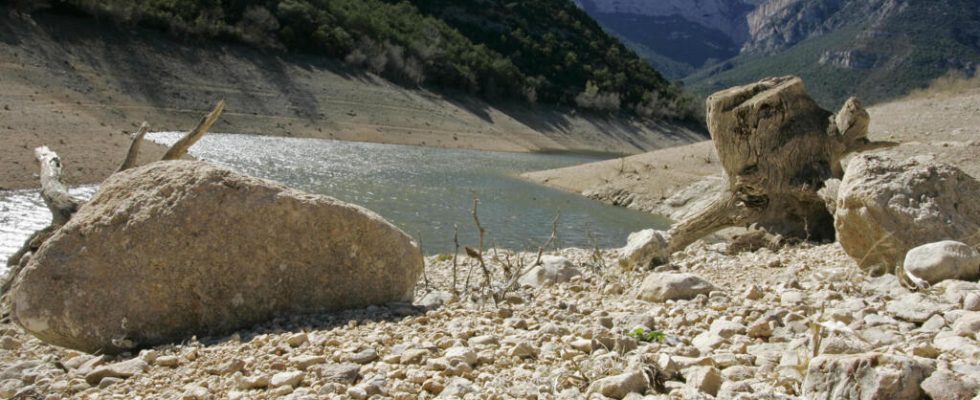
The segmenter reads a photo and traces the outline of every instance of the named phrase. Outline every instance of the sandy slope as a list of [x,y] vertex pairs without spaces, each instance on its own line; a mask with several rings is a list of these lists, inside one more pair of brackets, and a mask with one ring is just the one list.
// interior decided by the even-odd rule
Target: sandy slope
[[132,130],[139,121],[148,120],[154,130],[190,129],[218,98],[227,100],[227,113],[212,131],[310,137],[459,148],[513,151],[582,150],[629,154],[702,140],[703,136],[678,126],[643,124],[633,121],[588,118],[541,107],[511,106],[496,108],[467,97],[448,98],[426,91],[405,89],[378,78],[348,70],[342,65],[318,60],[257,51],[235,46],[209,46],[180,42],[153,32],[132,28],[93,27],[92,21],[62,16],[40,16],[30,22],[14,16],[0,16],[0,189],[36,186],[35,169],[29,149],[40,144],[50,144],[64,158],[71,183],[99,181],[120,162],[129,140],[123,132]]
[[[526,179],[582,194],[611,203],[653,212],[668,213],[676,212],[675,208],[663,205],[671,196],[708,176],[721,174],[721,168],[710,140],[680,147],[664,149],[621,159],[525,174]],[[923,154],[933,154],[940,160],[956,165],[973,176],[980,177],[980,86],[957,93],[943,93],[917,96],[868,108],[871,116],[870,138],[877,140],[888,140],[903,143],[896,148],[888,150],[896,152],[902,157]],[[699,197],[692,194],[684,199]],[[710,184],[701,189],[711,188]]]

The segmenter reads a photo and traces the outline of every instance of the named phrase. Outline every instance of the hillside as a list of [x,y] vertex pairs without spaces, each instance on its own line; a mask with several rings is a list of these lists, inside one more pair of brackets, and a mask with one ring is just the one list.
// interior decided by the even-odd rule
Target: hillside
[[639,1],[582,0],[583,8],[604,24],[605,28],[637,46],[638,50],[674,78],[683,78],[688,88],[704,97],[721,89],[758,80],[765,76],[800,75],[806,80],[814,98],[827,107],[836,107],[852,93],[871,103],[895,99],[953,70],[972,74],[980,60],[980,4],[971,0],[772,0],[758,1],[718,0],[691,2],[658,2],[656,7]]
[[[484,1],[474,8],[435,1],[339,0],[268,0],[248,2],[221,2],[180,0],[141,2],[130,0],[67,0],[49,3],[54,12],[77,14],[125,26],[144,25],[180,37],[239,43],[263,49],[339,59],[356,69],[370,71],[407,87],[423,86],[441,91],[458,91],[490,101],[512,100],[574,107],[603,113],[620,112],[658,118],[689,118],[693,103],[682,97],[682,92],[604,31],[587,16],[565,0],[538,0],[527,2]],[[34,10],[48,9],[34,4]]]
[[[148,120],[153,130],[184,130],[192,128],[215,101],[224,97],[229,108],[213,131],[508,151],[589,151],[633,153],[700,140],[701,134],[678,125],[633,119],[584,115],[569,109],[511,101],[486,102],[466,94],[449,95],[424,89],[406,88],[341,62],[303,54],[291,54],[234,44],[175,39],[172,35],[136,26],[93,24],[91,18],[41,12],[30,18],[0,13],[0,149],[0,189],[37,186],[37,170],[30,149],[46,143],[62,156],[67,166],[65,173],[70,184],[98,182],[118,166],[129,136],[139,121]],[[156,150],[148,143],[150,157]]]

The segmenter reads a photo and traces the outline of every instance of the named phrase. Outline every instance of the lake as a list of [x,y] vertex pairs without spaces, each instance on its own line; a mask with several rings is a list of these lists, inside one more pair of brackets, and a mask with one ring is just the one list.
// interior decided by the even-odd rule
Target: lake
[[[208,134],[189,151],[195,157],[248,174],[277,181],[305,191],[327,195],[368,208],[383,216],[412,236],[421,239],[426,254],[453,252],[453,226],[458,225],[461,245],[477,246],[478,236],[471,214],[473,193],[479,198],[479,217],[487,232],[486,245],[516,250],[535,249],[551,236],[553,220],[559,212],[558,244],[563,247],[622,247],[629,233],[642,229],[668,227],[668,220],[652,214],[611,206],[573,194],[527,182],[517,177],[520,173],[567,166],[606,159],[597,155],[514,153],[442,149],[425,147],[231,134]],[[43,226],[51,219],[36,190],[0,192],[0,261],[4,261],[32,231]],[[148,139],[168,145],[183,135],[174,131],[147,134]],[[74,189],[77,194],[92,195],[93,187]]]

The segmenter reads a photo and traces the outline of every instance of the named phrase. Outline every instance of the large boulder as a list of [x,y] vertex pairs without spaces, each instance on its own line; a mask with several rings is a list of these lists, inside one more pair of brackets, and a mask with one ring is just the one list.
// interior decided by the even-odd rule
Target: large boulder
[[848,165],[837,196],[835,223],[838,239],[847,254],[858,261],[860,268],[874,274],[889,272],[902,263],[907,252],[914,247],[942,240],[956,240],[972,246],[980,245],[980,200],[977,196],[980,191],[980,182],[954,166],[938,163],[925,155],[898,162],[888,152],[856,156]]
[[935,363],[931,360],[915,357],[874,353],[852,355],[821,355],[810,361],[803,389],[803,398],[810,399],[868,400],[916,400],[925,398],[920,385],[935,369]]
[[173,161],[155,163],[109,176],[89,203],[85,204],[68,223],[47,240],[17,278],[11,293],[13,318],[26,330],[46,342],[85,351],[113,353],[187,338],[193,335],[222,335],[278,316],[329,311],[411,300],[416,280],[422,269],[422,256],[416,243],[403,232],[369,210],[324,196],[308,194],[201,162]]

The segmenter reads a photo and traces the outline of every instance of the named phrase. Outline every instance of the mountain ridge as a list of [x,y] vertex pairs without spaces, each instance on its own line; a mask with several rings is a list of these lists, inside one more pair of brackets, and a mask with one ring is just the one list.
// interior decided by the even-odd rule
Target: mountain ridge
[[[706,27],[702,21],[689,15],[702,1],[692,2],[688,10],[675,8],[669,16],[652,17],[635,14],[628,17],[610,12],[657,13],[665,8],[637,9],[638,0],[581,0],[580,4],[611,32],[622,37],[656,66],[665,70],[671,79],[683,79],[687,87],[702,96],[727,87],[748,83],[765,77],[791,74],[802,76],[813,90],[813,97],[829,108],[837,107],[849,96],[856,95],[872,103],[898,97],[952,71],[973,75],[980,60],[980,4],[970,0],[776,0],[751,1],[729,0],[703,0],[716,3],[735,2],[749,9],[743,14],[725,14],[735,19],[727,24],[744,24],[747,34],[743,42],[735,36],[717,37],[725,31]],[[673,25],[647,23],[643,30],[628,22],[630,18],[674,18]],[[712,55],[700,49],[721,47],[716,43],[727,43],[729,47]],[[673,36],[685,36],[685,41],[672,45]],[[699,58],[690,58],[690,54],[699,54]]]

